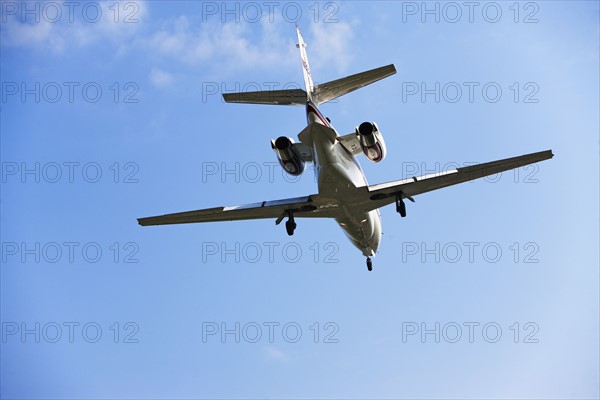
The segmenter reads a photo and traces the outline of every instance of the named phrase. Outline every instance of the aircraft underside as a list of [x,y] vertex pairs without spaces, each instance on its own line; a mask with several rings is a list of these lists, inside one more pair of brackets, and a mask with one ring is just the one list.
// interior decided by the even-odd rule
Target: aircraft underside
[[298,28],[298,39],[306,90],[298,89],[223,94],[225,102],[257,104],[305,106],[308,126],[298,134],[299,143],[284,135],[270,142],[281,166],[287,173],[297,176],[303,173],[307,162],[314,162],[318,185],[318,193],[312,195],[226,207],[216,207],[137,219],[141,226],[260,219],[273,219],[277,225],[287,218],[285,225],[288,234],[292,235],[297,227],[296,218],[326,218],[335,219],[350,240],[367,258],[367,266],[370,272],[372,266],[370,257],[378,251],[381,238],[381,220],[379,208],[393,203],[401,217],[406,217],[405,199],[414,202],[413,197],[435,190],[462,183],[552,158],[553,154],[550,150],[414,177],[372,185],[368,184],[356,157],[363,155],[370,161],[378,163],[385,158],[386,148],[383,136],[375,122],[362,122],[352,133],[340,136],[331,125],[330,120],[322,115],[316,106],[395,74],[397,69],[392,64],[317,85],[313,83],[306,53],[306,46]]
[[326,138],[313,138],[314,152],[317,156],[315,162],[319,164],[315,169],[320,194],[330,197],[333,201],[337,202],[340,215],[336,221],[353,244],[367,257],[374,256],[379,246],[381,238],[381,219],[378,211],[361,212],[354,209],[352,202],[346,202],[350,194],[355,192],[357,187],[365,186],[367,183],[363,173],[358,163],[337,141],[333,144]]

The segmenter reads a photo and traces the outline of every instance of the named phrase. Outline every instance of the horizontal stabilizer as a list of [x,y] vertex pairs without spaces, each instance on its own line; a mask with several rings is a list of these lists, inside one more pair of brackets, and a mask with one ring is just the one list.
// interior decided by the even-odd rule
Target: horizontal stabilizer
[[223,95],[224,100],[229,103],[242,103],[255,104],[278,105],[298,105],[302,106],[306,105],[307,93],[301,89],[289,89],[287,90],[259,91],[247,92],[228,93]]
[[391,64],[386,66],[377,68],[367,71],[352,75],[336,80],[314,86],[312,96],[315,103],[320,104],[324,103],[380,80],[392,75],[396,73],[395,65]]
[[[386,66],[359,73],[336,80],[314,86],[310,98],[317,104],[322,104],[375,82],[387,77],[396,73],[395,65],[391,64]],[[308,98],[306,91],[299,89],[288,89],[286,90],[258,91],[229,93],[223,94],[224,100],[229,103],[263,104],[270,105],[296,105],[305,106]]]

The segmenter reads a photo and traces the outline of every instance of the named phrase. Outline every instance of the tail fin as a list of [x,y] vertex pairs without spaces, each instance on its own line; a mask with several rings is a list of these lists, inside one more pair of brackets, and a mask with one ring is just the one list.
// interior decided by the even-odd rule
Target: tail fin
[[310,68],[306,51],[307,44],[305,43],[300,31],[298,25],[296,25],[298,40],[297,48],[299,48],[300,52],[302,66],[307,96],[307,100],[313,101],[312,95],[314,86],[312,79]]
[[282,105],[305,105],[308,100],[318,105],[334,99],[382,79],[387,77],[396,73],[395,66],[392,64],[352,75],[339,79],[321,84],[314,85],[311,75],[306,49],[307,46],[301,34],[298,26],[296,26],[298,41],[297,47],[300,49],[300,53],[306,90],[296,89],[234,93],[222,94],[225,102],[238,103]]

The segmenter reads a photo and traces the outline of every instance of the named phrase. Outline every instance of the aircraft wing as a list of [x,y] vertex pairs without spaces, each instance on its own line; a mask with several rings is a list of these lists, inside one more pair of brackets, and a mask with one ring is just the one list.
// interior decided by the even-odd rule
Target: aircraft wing
[[141,218],[138,219],[138,223],[142,226],[209,222],[243,220],[256,219],[266,219],[270,218],[275,219],[285,216],[287,211],[292,211],[295,218],[302,217],[335,217],[334,210],[326,200],[317,195],[301,197],[284,199],[272,201],[265,201],[256,203],[237,206],[212,208]]
[[356,198],[357,205],[364,210],[372,210],[394,202],[399,193],[404,198],[412,199],[412,197],[420,194],[495,174],[552,158],[553,154],[551,150],[545,151],[469,166],[432,174],[358,188],[362,192]]
[[446,171],[417,177],[357,188],[355,192],[347,196],[341,203],[335,199],[330,199],[318,194],[308,196],[261,202],[231,207],[220,207],[142,218],[138,218],[138,223],[143,226],[257,219],[275,219],[277,224],[291,211],[295,218],[309,217],[316,218],[339,218],[345,216],[345,210],[355,210],[359,212],[367,212],[395,202],[397,194],[412,201],[412,197],[420,194],[480,178],[548,159],[553,157],[552,150],[540,152]]

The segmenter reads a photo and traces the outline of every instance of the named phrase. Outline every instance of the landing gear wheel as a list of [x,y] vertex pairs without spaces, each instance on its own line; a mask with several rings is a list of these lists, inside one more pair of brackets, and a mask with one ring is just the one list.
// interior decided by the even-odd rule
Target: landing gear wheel
[[367,262],[367,267],[368,271],[372,271],[372,262],[370,258],[371,257],[367,257],[366,264]]
[[290,220],[286,221],[286,230],[288,235],[291,236],[294,234],[294,231],[297,225],[291,218]]
[[289,217],[287,221],[286,222],[286,230],[288,235],[291,236],[293,235],[297,225],[296,224],[291,210],[286,210],[284,214],[276,221],[276,224],[279,224],[283,218],[287,215]]

